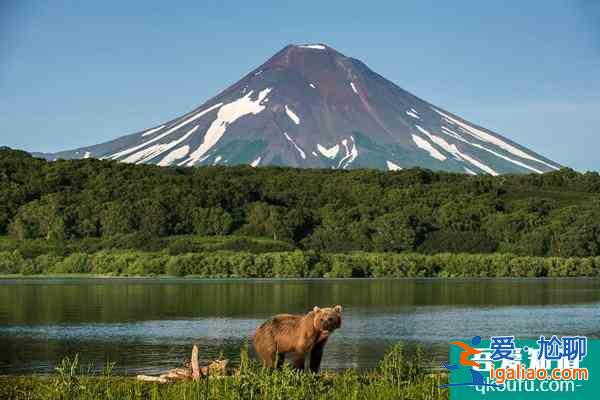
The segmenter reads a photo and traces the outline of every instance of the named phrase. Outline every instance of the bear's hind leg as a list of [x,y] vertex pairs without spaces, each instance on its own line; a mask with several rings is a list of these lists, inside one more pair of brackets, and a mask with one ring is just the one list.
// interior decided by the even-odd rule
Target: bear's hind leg
[[255,345],[255,349],[262,361],[263,368],[274,368],[277,361],[277,352],[274,346],[264,345]]
[[263,367],[268,368],[275,368],[275,365],[277,357],[277,353],[275,352],[271,352],[264,354],[264,353],[260,355],[263,363]]
[[294,354],[293,355],[293,362],[294,368],[298,370],[303,371],[305,367],[305,355],[303,354],[296,353]]

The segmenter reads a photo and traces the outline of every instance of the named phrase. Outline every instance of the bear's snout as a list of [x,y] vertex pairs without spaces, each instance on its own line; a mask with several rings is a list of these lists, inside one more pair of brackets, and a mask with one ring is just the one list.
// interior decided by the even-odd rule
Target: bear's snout
[[341,318],[338,316],[334,316],[332,315],[323,320],[323,330],[328,331],[332,331],[340,327],[341,323]]

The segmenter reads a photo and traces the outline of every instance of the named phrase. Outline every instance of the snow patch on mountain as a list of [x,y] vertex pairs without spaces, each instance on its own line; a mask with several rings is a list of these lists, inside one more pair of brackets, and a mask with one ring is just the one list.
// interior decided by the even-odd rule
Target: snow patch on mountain
[[444,150],[449,153],[453,155],[456,159],[461,160],[461,153],[455,145],[449,143],[442,138],[438,136],[433,135],[429,132],[420,126],[419,125],[415,125],[418,130],[422,133],[426,135],[432,142],[436,144]]
[[471,142],[465,139],[460,135],[453,131],[447,128],[442,126],[442,132],[456,139],[469,145],[480,149],[488,152],[492,154],[497,157],[501,158],[514,164],[529,170],[536,173],[543,173],[543,171],[526,164],[520,161],[509,157],[490,149],[483,146],[477,143]]
[[401,167],[395,163],[391,161],[387,160],[386,163],[386,165],[389,171],[395,171],[402,170],[402,167]]
[[283,133],[287,140],[291,142],[292,144],[296,149],[299,153],[302,158],[302,159],[306,159],[306,156],[304,152],[286,132]]
[[464,123],[446,114],[439,110],[432,108],[432,110],[442,116],[446,121],[450,121],[459,126],[464,132],[469,134],[482,141],[493,144],[518,157],[537,162],[545,165],[558,171],[559,168],[544,161],[536,158],[492,135],[488,133]]
[[485,147],[479,144],[475,143],[471,143],[472,146],[479,148],[492,154],[498,157],[520,166],[527,169],[532,170],[530,171],[540,174],[544,172],[540,170],[526,164],[517,160],[511,158],[492,150]]
[[316,86],[312,83],[310,83],[309,86],[314,89],[316,89]]
[[416,119],[417,119],[421,120],[420,119],[419,115],[412,109],[411,110],[407,110],[406,113],[408,115]]
[[320,153],[324,156],[331,159],[335,159],[338,153],[339,149],[339,145],[337,144],[330,148],[327,148],[321,145],[322,144],[317,144],[317,148]]
[[300,45],[297,47],[303,48],[321,50],[325,50],[326,48],[325,46],[317,44],[308,44],[306,45]]
[[148,141],[141,144],[106,157],[110,159],[117,159],[126,155],[130,154],[151,144],[174,132],[180,128],[200,118],[205,115],[209,112],[221,106],[223,103],[218,103],[210,107],[193,115],[169,129],[165,132],[155,137]]
[[214,165],[218,164],[221,159],[222,159],[222,156],[218,155],[220,156],[217,156],[214,160],[213,165]]
[[289,105],[285,105],[285,109],[286,113],[291,120],[297,125],[301,124],[300,123],[300,119],[297,115],[297,114],[292,111],[288,106]]
[[438,136],[434,135],[430,133],[426,130],[418,125],[416,125],[417,129],[421,132],[428,136],[430,140],[439,146],[447,152],[453,155],[457,160],[462,161],[466,161],[480,169],[483,170],[492,175],[498,175],[498,173],[490,167],[478,160],[465,153],[460,151],[456,145],[449,143],[442,138]]
[[452,130],[444,126],[441,127],[442,133],[443,133],[456,139],[466,143],[470,143],[460,135]]
[[338,168],[342,168],[345,169],[355,160],[358,155],[358,151],[355,144],[353,137],[351,135],[350,140],[350,148],[348,144],[349,143],[348,139],[342,139],[342,143],[346,151],[346,155],[340,160],[338,164]]
[[255,167],[257,167],[259,164],[261,160],[261,159],[260,155],[259,157],[250,163],[250,166]]
[[350,85],[353,91],[357,94],[358,94],[357,88],[356,87],[354,83],[355,82],[350,82]]
[[157,165],[162,166],[169,166],[175,161],[185,157],[189,152],[191,148],[187,145],[185,145],[181,147],[172,151],[163,158]]
[[262,104],[266,97],[271,91],[271,87],[261,90],[256,100],[251,100],[252,90],[242,97],[230,103],[223,105],[219,110],[216,118],[209,127],[205,134],[203,141],[199,147],[190,155],[187,165],[192,165],[196,162],[221,139],[229,125],[245,115],[255,115],[263,111],[267,107]]
[[149,161],[153,158],[158,156],[161,154],[170,150],[186,140],[200,127],[196,125],[183,136],[176,140],[168,143],[158,144],[142,150],[141,151],[128,156],[124,161],[130,163],[143,163]]
[[412,133],[412,138],[415,144],[420,148],[428,152],[430,156],[440,161],[446,160],[446,156],[445,156],[440,152],[430,143],[426,140],[419,136]]
[[121,161],[125,163],[141,163],[143,159],[147,157],[157,153],[162,149],[164,145],[160,144],[155,144],[128,156]]
[[495,176],[499,175],[496,171],[482,162],[466,154],[462,153],[462,157],[468,162],[480,169],[488,173],[493,176]]
[[165,125],[161,125],[161,126],[145,131],[141,136],[143,137],[151,135],[156,132],[159,131],[164,128]]

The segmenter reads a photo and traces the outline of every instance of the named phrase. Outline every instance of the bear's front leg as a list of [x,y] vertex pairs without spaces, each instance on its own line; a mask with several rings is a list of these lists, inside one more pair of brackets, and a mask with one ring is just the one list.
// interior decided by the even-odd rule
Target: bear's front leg
[[298,370],[303,371],[305,367],[305,355],[302,353],[294,353],[293,356],[293,362],[294,368]]
[[323,354],[324,349],[327,339],[323,339],[315,344],[311,352],[310,359],[310,371],[316,374],[319,370]]

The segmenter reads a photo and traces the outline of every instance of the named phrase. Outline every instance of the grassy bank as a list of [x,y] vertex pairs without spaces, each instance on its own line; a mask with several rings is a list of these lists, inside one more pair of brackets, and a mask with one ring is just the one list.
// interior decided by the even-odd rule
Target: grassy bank
[[16,250],[0,252],[0,275],[83,274],[118,276],[193,276],[211,278],[311,278],[328,277],[332,278],[365,277],[591,277],[600,276],[600,257],[533,257],[508,254],[447,254],[427,255],[412,253],[376,253],[356,252],[345,254],[332,254],[298,250],[261,253],[253,253],[246,251],[204,251],[192,253],[171,254],[167,251],[153,252],[122,250],[102,250],[94,253],[44,254],[28,258]]
[[281,371],[267,372],[248,360],[243,351],[239,373],[219,379],[204,379],[197,382],[176,383],[163,385],[139,382],[131,378],[110,376],[110,370],[101,375],[87,375],[75,362],[63,361],[56,374],[48,378],[35,376],[27,377],[0,376],[0,398],[13,400],[28,399],[173,399],[315,399],[447,399],[447,391],[436,387],[447,380],[443,374],[433,374],[425,369],[418,353],[409,359],[404,358],[401,345],[397,345],[384,358],[376,369],[360,374],[351,370],[338,373],[323,373],[319,374],[301,373],[285,368]]

